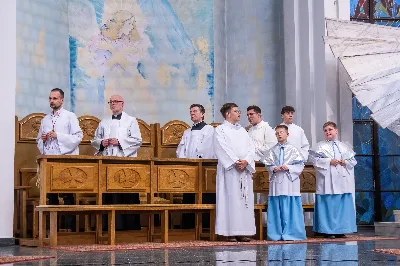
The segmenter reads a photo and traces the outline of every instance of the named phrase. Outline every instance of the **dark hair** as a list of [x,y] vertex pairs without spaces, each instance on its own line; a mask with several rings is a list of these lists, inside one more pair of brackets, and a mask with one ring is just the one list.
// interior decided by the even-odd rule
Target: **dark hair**
[[248,107],[247,110],[247,111],[254,110],[254,112],[259,113],[257,114],[261,114],[261,108],[255,105],[252,105]]
[[275,131],[280,128],[287,130],[285,131],[288,132],[288,127],[285,125],[278,125],[275,127]]
[[290,106],[284,106],[283,108],[282,106],[281,114],[283,115],[285,113],[295,112],[295,111],[294,107]]
[[234,103],[226,103],[221,107],[220,111],[223,117],[226,118],[226,113],[230,111],[233,107],[238,107],[238,105]]
[[58,88],[55,88],[50,91],[52,92],[59,92],[62,99],[64,98],[64,91],[63,90]]
[[193,104],[190,106],[190,110],[191,109],[195,107],[198,107],[200,111],[200,112],[204,114],[205,113],[205,109],[204,106],[203,106],[200,104]]
[[337,129],[337,127],[336,123],[332,122],[333,121],[329,121],[323,124],[323,128],[324,130],[327,126],[331,126],[335,129]]

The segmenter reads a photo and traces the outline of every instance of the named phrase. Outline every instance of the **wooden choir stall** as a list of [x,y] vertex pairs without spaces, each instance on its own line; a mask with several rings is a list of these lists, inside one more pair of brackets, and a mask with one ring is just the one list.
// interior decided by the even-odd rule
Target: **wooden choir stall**
[[[202,204],[203,193],[216,193],[216,160],[182,159],[175,158],[175,151],[184,131],[190,126],[178,120],[168,122],[162,128],[158,123],[150,125],[138,118],[143,143],[136,158],[127,158],[94,156],[94,150],[90,144],[100,120],[91,116],[78,117],[84,136],[80,147],[80,156],[40,156],[36,146],[36,139],[43,114],[36,113],[27,116],[21,120],[16,119],[15,188],[15,206],[14,233],[22,245],[43,246],[43,245],[100,243],[107,244],[150,241],[159,241],[163,242],[185,240],[216,239],[215,230],[215,204]],[[141,215],[142,230],[115,232],[115,213],[136,213]],[[103,205],[102,198],[103,193],[140,193],[140,204],[119,205]],[[269,178],[268,173],[262,164],[258,162],[255,167],[257,171],[254,176],[254,192],[268,193]],[[177,218],[183,212],[195,213],[195,230],[174,229],[170,217]],[[301,192],[315,192],[315,171],[311,165],[307,165],[301,177]],[[63,205],[62,199],[59,205],[47,205],[46,193],[74,193],[75,205]],[[263,239],[265,234],[262,224],[262,212],[266,210],[266,205],[255,204],[255,212],[257,232],[256,239]],[[60,227],[61,215],[76,215],[76,232],[71,232]],[[195,193],[195,204],[181,204],[182,193]],[[210,214],[210,228],[206,231],[202,225],[202,213]],[[103,232],[102,215],[106,215],[108,220],[108,229]],[[313,205],[303,205],[305,210],[313,209]],[[36,185],[38,176],[41,185],[39,190]]]

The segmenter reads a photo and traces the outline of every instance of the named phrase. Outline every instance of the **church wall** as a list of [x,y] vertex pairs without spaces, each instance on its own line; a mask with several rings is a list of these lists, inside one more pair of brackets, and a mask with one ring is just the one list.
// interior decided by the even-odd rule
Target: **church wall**
[[[125,111],[150,123],[158,122],[162,124],[175,118],[189,123],[188,106],[192,103],[202,103],[206,108],[206,120],[210,122],[221,122],[220,107],[226,101],[236,101],[244,111],[248,105],[257,104],[263,109],[264,119],[274,125],[280,121],[279,110],[283,102],[280,92],[283,86],[282,5],[281,1],[265,0],[254,0],[251,5],[245,0],[218,1],[210,0],[160,0],[160,5],[149,5],[149,1],[139,0],[57,0],[17,0],[17,81],[16,114],[21,118],[32,112],[48,112],[48,93],[51,88],[60,87],[66,92],[65,107],[79,115],[93,115],[99,117],[109,114],[107,98],[114,93],[122,94],[125,99]],[[241,123],[247,125],[247,119],[243,114]],[[125,24],[117,24],[123,20]]]
[[[48,101],[49,90],[56,87],[62,88],[65,92],[67,100],[69,97],[69,54],[68,31],[68,22],[65,17],[61,16],[61,7],[56,0],[17,0],[17,69],[16,106],[16,114],[21,118],[33,112],[47,112],[49,108]],[[66,101],[66,108],[69,108],[69,103]]]
[[3,99],[0,108],[1,115],[0,119],[1,129],[0,137],[3,141],[2,142],[0,161],[1,176],[0,195],[1,208],[0,221],[0,245],[11,245],[14,243],[13,238],[13,222],[14,200],[14,163],[15,119],[15,107],[14,100],[15,96],[16,74],[15,68],[16,62],[16,28],[15,24],[16,16],[16,0],[7,0],[2,3],[0,10],[0,29],[2,41],[0,47],[0,75],[2,94]]

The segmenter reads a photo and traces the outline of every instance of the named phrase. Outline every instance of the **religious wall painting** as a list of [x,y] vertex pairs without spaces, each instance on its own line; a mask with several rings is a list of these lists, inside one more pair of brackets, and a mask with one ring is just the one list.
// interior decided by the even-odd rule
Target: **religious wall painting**
[[[151,1],[143,0],[70,0],[64,6],[64,11],[69,20],[71,95],[71,109],[79,114],[83,112],[102,117],[108,108],[105,103],[112,94],[121,94],[125,101],[125,110],[129,113],[150,122],[168,122],[172,114],[186,121],[188,108],[194,98],[205,106],[207,110],[212,110],[214,95],[214,59],[213,36],[213,0],[192,1],[172,0],[163,0],[155,4]],[[207,116],[212,116],[213,112],[208,112]]]

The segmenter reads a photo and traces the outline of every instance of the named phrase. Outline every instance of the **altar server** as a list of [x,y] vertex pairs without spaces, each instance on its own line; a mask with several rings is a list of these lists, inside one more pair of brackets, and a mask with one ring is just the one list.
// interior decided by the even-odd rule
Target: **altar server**
[[300,190],[300,175],[304,168],[303,158],[295,146],[291,144],[287,141],[289,135],[287,125],[278,125],[275,129],[278,142],[275,146],[270,149],[263,161],[269,173],[270,179],[268,203],[268,211],[267,234],[268,240],[302,240],[306,239],[304,219]]
[[[286,125],[289,130],[289,135],[288,142],[296,147],[300,152],[305,162],[308,160],[308,153],[310,146],[306,136],[303,129],[293,123],[295,110],[292,106],[284,106],[281,111],[281,116],[283,121],[282,125]],[[301,193],[302,201],[304,203],[312,204],[314,201],[314,193]],[[305,222],[307,226],[312,226],[312,212],[305,212]]]
[[313,231],[319,233],[323,234],[328,238],[344,238],[346,233],[352,233],[357,231],[355,211],[353,195],[354,195],[354,167],[357,163],[355,157],[355,152],[345,144],[337,140],[338,129],[335,123],[328,121],[323,126],[325,140],[318,143],[310,151],[309,159],[313,164],[317,172],[316,179],[316,194]]
[[251,239],[247,237],[256,234],[254,211],[254,199],[252,173],[255,173],[255,165],[254,161],[255,153],[254,145],[245,129],[238,123],[240,120],[240,112],[236,103],[225,103],[220,111],[225,120],[223,123],[216,128],[214,136],[214,149],[218,160],[216,182],[217,195],[216,212],[216,234],[226,236],[228,241],[238,241],[247,242]]

